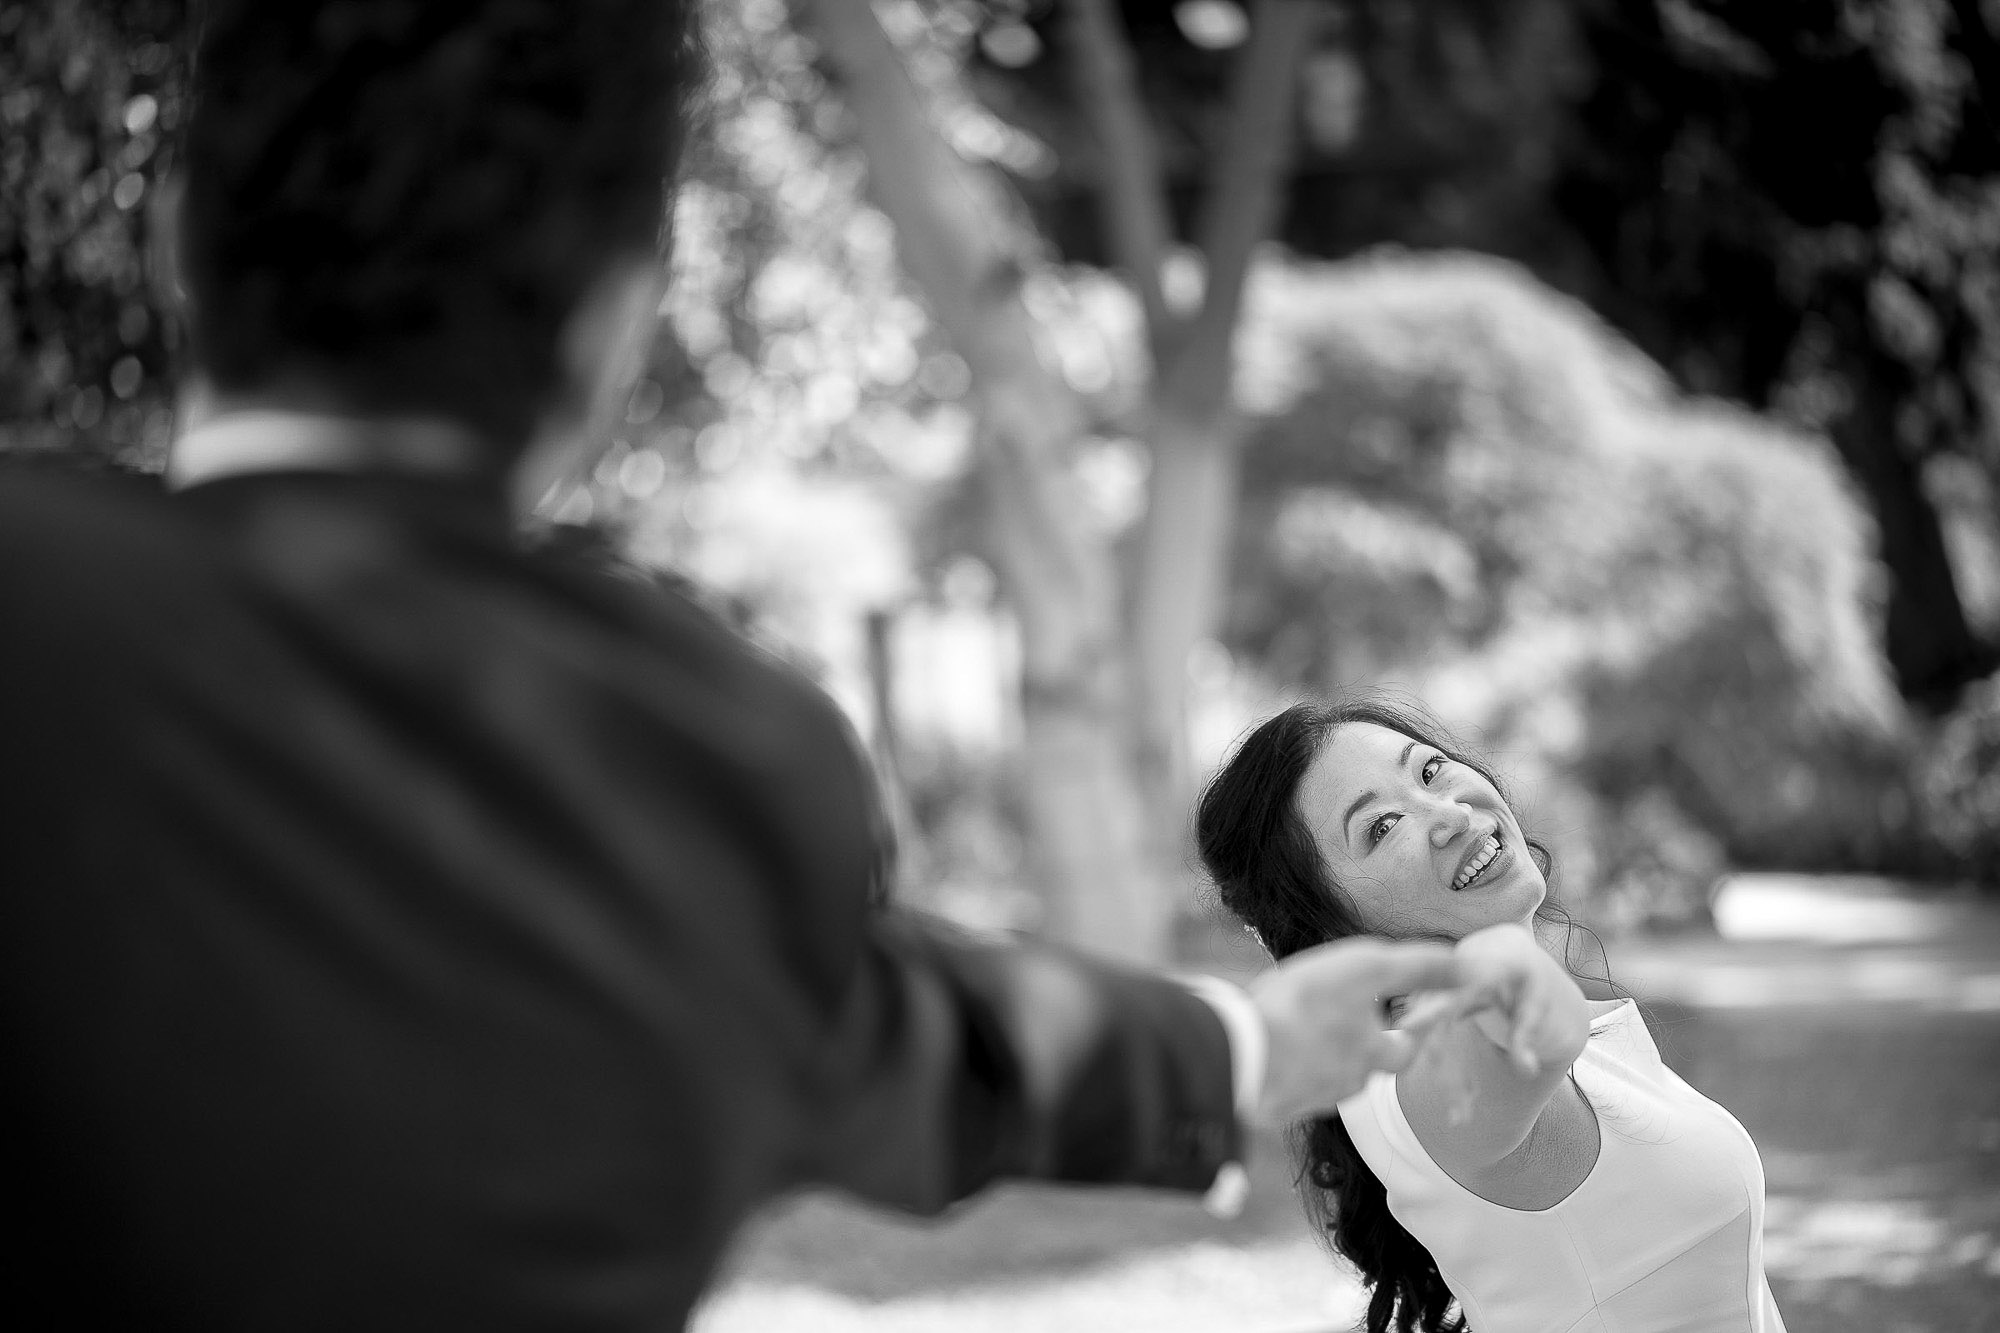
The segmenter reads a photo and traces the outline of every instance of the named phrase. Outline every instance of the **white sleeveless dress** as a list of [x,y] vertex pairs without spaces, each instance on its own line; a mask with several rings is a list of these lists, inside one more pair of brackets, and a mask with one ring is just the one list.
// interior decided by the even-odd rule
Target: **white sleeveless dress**
[[1551,1208],[1530,1212],[1490,1203],[1452,1180],[1423,1149],[1402,1111],[1392,1075],[1380,1074],[1338,1109],[1360,1154],[1386,1187],[1390,1209],[1407,1230],[1428,1248],[1462,1307],[1471,1333],[1785,1333],[1762,1267],[1764,1175],[1755,1144],[1735,1118],[1666,1068],[1635,1004],[1628,1001],[1594,1018],[1591,1038],[1572,1071],[1599,1120],[1601,1148],[1595,1165],[1579,1188]]

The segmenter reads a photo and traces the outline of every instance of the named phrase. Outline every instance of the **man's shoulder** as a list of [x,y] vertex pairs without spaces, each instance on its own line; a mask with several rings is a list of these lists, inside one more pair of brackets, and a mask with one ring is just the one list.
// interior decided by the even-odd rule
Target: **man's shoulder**
[[70,588],[75,596],[114,596],[133,573],[155,573],[194,553],[198,534],[173,507],[156,477],[146,474],[8,461],[0,464],[0,587]]
[[155,474],[58,455],[0,455],[0,505],[15,521],[4,531],[14,533],[61,528],[50,516],[98,513],[166,512],[164,487]]
[[537,545],[528,556],[561,584],[564,594],[635,643],[672,658],[678,669],[710,677],[719,685],[767,700],[770,706],[788,711],[796,709],[834,719],[840,715],[830,696],[813,680],[808,667],[782,646],[759,635],[751,610],[722,592],[674,570],[637,565],[601,545],[579,550],[561,545]]

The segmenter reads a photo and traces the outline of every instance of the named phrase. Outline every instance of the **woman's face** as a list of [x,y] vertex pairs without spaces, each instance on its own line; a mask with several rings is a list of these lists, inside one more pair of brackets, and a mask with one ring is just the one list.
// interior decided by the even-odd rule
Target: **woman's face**
[[1303,778],[1296,800],[1332,875],[1368,932],[1397,937],[1429,936],[1456,939],[1483,927],[1506,922],[1528,923],[1546,893],[1545,880],[1508,805],[1487,779],[1422,742],[1379,725],[1358,722],[1339,725],[1329,733]]

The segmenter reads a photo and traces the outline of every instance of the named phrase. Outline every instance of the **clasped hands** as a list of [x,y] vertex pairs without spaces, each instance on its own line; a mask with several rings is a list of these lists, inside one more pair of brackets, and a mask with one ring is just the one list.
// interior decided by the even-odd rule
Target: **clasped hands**
[[[1354,939],[1322,945],[1288,956],[1249,984],[1248,992],[1263,1019],[1269,1041],[1266,1070],[1256,1118],[1278,1124],[1334,1113],[1336,1103],[1360,1091],[1374,1072],[1398,1072],[1410,1064],[1429,1035],[1446,1022],[1483,1010],[1505,1023],[1503,1048],[1524,1075],[1536,1072],[1534,1027],[1548,1006],[1547,989],[1565,976],[1524,927],[1507,925],[1478,932],[1457,945]],[[1411,999],[1395,1027],[1390,1029],[1384,1004],[1391,996]]]

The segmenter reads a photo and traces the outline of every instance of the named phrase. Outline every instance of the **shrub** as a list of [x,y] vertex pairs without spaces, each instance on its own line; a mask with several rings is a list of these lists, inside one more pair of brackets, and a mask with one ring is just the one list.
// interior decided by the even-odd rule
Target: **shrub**
[[1408,687],[1484,741],[1536,805],[1557,809],[1567,891],[1606,924],[1700,917],[1725,861],[1890,869],[1914,853],[1902,774],[1910,728],[1878,643],[1882,582],[1868,516],[1825,442],[1721,403],[1679,396],[1661,371],[1582,308],[1500,260],[1387,252],[1340,264],[1286,265],[1262,273],[1252,289],[1242,347],[1240,398],[1258,416],[1247,463],[1229,640],[1285,686],[1324,690],[1383,680]]
[[1956,710],[1939,724],[1928,744],[1921,747],[1913,772],[1918,817],[1939,848],[1952,858],[1951,869],[1974,878],[1990,890],[2000,883],[2000,676],[1991,677],[1969,689]]

